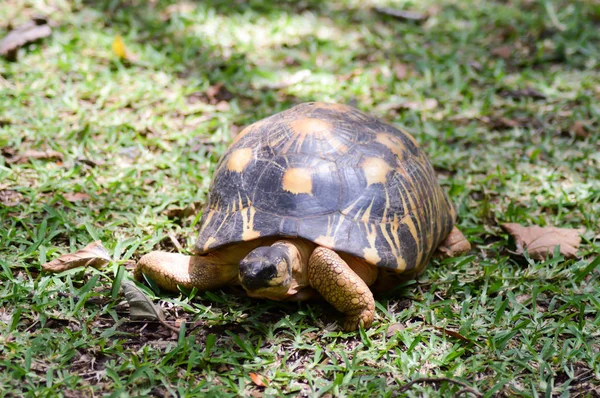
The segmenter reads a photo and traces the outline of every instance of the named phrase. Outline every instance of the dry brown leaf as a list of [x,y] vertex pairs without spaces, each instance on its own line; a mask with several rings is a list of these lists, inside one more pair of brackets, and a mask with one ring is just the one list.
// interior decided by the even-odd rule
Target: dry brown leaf
[[26,163],[32,159],[45,160],[54,160],[63,161],[63,155],[59,152],[52,150],[39,151],[37,150],[27,150],[21,154],[15,156],[11,158],[7,158],[7,162],[13,164],[19,164]]
[[130,307],[130,318],[133,320],[154,320],[159,321],[165,318],[164,313],[161,307],[153,303],[153,301],[133,282],[129,280],[124,280],[121,285],[121,288]]
[[411,21],[422,22],[426,20],[429,16],[428,14],[411,11],[397,9],[389,7],[375,7],[374,9],[377,13],[391,17],[401,21]]
[[99,159],[95,159],[81,158],[81,157],[76,159],[77,162],[80,163],[84,164],[90,167],[95,167],[103,165],[107,163],[103,160]]
[[211,86],[206,90],[205,94],[209,101],[209,103],[214,105],[222,101],[227,101],[231,100],[234,96],[227,88],[223,83],[218,83]]
[[435,329],[445,334],[463,341],[470,342],[471,340],[457,332],[440,327],[432,325]]
[[265,377],[261,375],[256,373],[250,372],[249,375],[251,379],[255,385],[260,387],[264,387],[268,384],[269,380]]
[[435,109],[438,105],[438,100],[431,98],[426,98],[423,102],[411,101],[402,102],[395,104],[391,104],[387,107],[390,109],[406,109],[422,111],[429,111]]
[[405,326],[401,323],[394,323],[389,325],[387,331],[386,330],[386,335],[388,338],[391,337],[396,334],[396,333],[405,329]]
[[200,102],[207,103],[212,105],[216,105],[221,102],[225,101],[226,102],[234,98],[234,95],[227,88],[223,83],[217,83],[207,88],[206,91],[199,91],[191,93],[187,97],[187,102],[191,104]]
[[525,89],[507,90],[501,90],[500,95],[504,97],[519,99],[521,98],[528,97],[534,99],[545,99],[546,97],[544,94],[537,90],[532,88],[523,88]]
[[585,231],[582,229],[572,229],[552,227],[543,227],[535,226],[525,227],[515,223],[501,224],[501,228],[514,237],[516,244],[517,254],[523,254],[526,250],[531,258],[539,260],[543,260],[552,255],[554,251],[555,246],[560,246],[560,253],[567,258],[571,258],[576,257],[577,251],[581,241],[580,234]]
[[196,214],[201,210],[202,204],[201,202],[194,202],[183,208],[179,207],[171,208],[165,210],[161,213],[170,218],[183,219]]
[[497,47],[491,50],[491,54],[495,56],[497,56],[504,59],[509,59],[513,51],[511,47],[507,45],[502,45],[504,46]]
[[230,131],[229,136],[230,134],[231,139],[233,139],[240,133],[242,129],[240,126],[234,124],[230,126]]
[[571,127],[570,129],[573,134],[577,137],[584,138],[588,136],[590,136],[589,135],[588,131],[587,131],[584,123],[580,121],[575,121]]
[[68,192],[70,193],[66,193],[62,196],[68,201],[71,202],[86,201],[90,199],[91,199],[90,195],[86,193],[81,192],[77,192],[73,193],[74,192]]
[[179,14],[183,15],[192,13],[198,5],[193,2],[181,1],[174,4],[172,4],[165,8],[164,12],[160,14],[163,20],[164,21],[168,21],[173,14]]
[[516,120],[510,119],[504,117],[500,117],[496,119],[493,119],[492,123],[494,123],[496,127],[512,128],[517,127],[521,124]]
[[221,101],[215,105],[215,110],[219,111],[220,112],[227,112],[231,110],[231,106],[230,106],[229,102],[223,101]]
[[176,248],[180,251],[184,250],[183,249],[183,248],[177,237],[173,231],[169,231],[168,234],[168,236],[175,248]]
[[401,80],[405,79],[408,75],[408,68],[405,64],[401,63],[398,63],[393,66],[393,68],[396,79]]
[[33,43],[41,39],[51,35],[51,29],[46,19],[42,17],[38,17],[31,21],[17,27],[8,33],[0,42],[0,54],[8,60],[11,61],[16,61],[18,49],[28,44]]
[[122,263],[122,266],[124,266],[126,270],[133,272],[135,270],[137,263],[135,260],[127,260]]
[[23,196],[18,192],[13,190],[7,189],[3,189],[1,190],[0,191],[0,203],[4,205],[4,206],[11,207],[15,206],[20,203],[23,198]]
[[56,273],[79,267],[91,266],[97,268],[99,268],[110,262],[111,258],[106,248],[102,245],[101,241],[95,241],[74,253],[69,254],[65,254],[50,262],[43,264],[41,267],[43,271],[48,272]]
[[224,364],[219,364],[217,368],[217,372],[221,373],[228,372],[230,369],[228,365]]

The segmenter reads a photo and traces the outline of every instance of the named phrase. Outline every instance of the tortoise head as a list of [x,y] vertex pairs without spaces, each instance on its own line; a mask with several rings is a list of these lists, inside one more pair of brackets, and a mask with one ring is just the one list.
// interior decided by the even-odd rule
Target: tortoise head
[[262,246],[255,249],[249,253],[240,261],[239,268],[239,281],[250,297],[283,298],[286,294],[292,281],[292,263],[289,248],[284,245],[275,245],[271,246]]

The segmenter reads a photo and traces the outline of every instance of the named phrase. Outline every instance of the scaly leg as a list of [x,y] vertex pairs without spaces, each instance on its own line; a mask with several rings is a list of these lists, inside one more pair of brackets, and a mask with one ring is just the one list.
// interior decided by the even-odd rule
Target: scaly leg
[[366,329],[372,324],[375,312],[375,303],[372,293],[366,284],[341,258],[338,254],[328,248],[318,247],[313,252],[310,258],[308,268],[309,282],[327,301],[346,316],[343,327],[347,331],[357,330],[360,324]]
[[139,261],[134,272],[134,277],[139,281],[143,280],[142,273],[157,284],[160,288],[168,291],[177,292],[179,286],[190,289],[195,287],[202,291],[216,289],[224,286],[236,284],[238,268],[237,264],[231,265],[221,263],[209,254],[205,256],[187,256],[175,253],[155,251],[143,256]]

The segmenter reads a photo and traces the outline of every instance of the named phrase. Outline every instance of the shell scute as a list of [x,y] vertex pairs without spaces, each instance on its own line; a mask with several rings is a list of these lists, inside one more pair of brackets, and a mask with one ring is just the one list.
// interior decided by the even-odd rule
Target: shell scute
[[219,163],[212,182],[206,207],[202,217],[200,234],[196,247],[199,252],[206,252],[228,244],[264,237],[302,237],[323,246],[361,258],[372,264],[401,271],[422,268],[440,242],[452,228],[456,213],[439,184],[429,160],[409,134],[347,105],[319,103],[305,103],[252,124],[238,135]]

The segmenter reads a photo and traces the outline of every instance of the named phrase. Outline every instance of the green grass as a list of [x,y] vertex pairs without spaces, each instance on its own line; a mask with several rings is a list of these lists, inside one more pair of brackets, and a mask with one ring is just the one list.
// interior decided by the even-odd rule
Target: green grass
[[[0,20],[18,25],[35,12],[49,14],[56,25],[52,37],[20,51],[18,63],[0,62],[0,190],[12,190],[13,203],[0,204],[0,395],[5,396],[258,396],[338,396],[453,395],[464,388],[455,382],[416,383],[400,394],[399,387],[422,376],[462,381],[486,396],[598,396],[600,392],[600,244],[600,8],[595,1],[456,1],[396,2],[394,6],[433,14],[424,23],[397,21],[373,12],[370,6],[386,2],[292,0],[276,6],[267,1],[233,2],[8,0],[0,4]],[[169,232],[185,249],[194,245],[199,215],[171,220],[162,211],[204,201],[215,164],[235,133],[249,123],[309,99],[349,103],[409,130],[430,156],[459,210],[459,225],[475,247],[468,256],[432,262],[421,280],[380,297],[374,327],[357,333],[340,333],[332,307],[318,303],[273,303],[219,291],[176,296],[148,294],[162,304],[169,322],[186,321],[178,336],[158,323],[133,322],[118,287],[121,270],[152,249],[175,250]],[[503,222],[585,228],[579,258],[566,260],[558,256],[543,262],[511,255],[512,243],[498,225]],[[40,264],[77,249],[96,239],[102,240],[114,259],[105,270],[70,271],[60,276],[40,275]],[[37,160],[9,165],[10,157],[30,149],[59,151],[64,160]],[[116,59],[110,44],[118,34],[138,59],[129,65]],[[282,83],[300,71],[305,79],[289,87]],[[253,384],[250,372],[267,378],[266,388]],[[69,194],[88,193],[89,200],[69,203]]]

